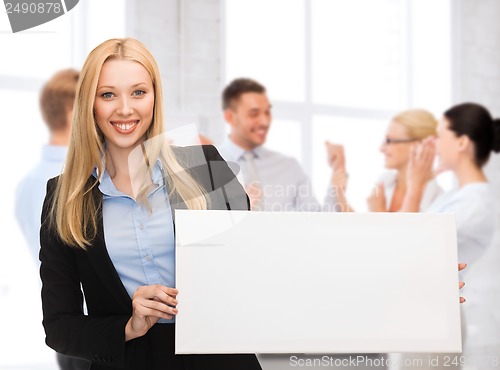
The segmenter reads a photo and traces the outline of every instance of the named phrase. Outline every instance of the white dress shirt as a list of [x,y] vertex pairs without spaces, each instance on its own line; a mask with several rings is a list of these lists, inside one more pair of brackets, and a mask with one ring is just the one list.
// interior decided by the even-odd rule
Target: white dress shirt
[[[443,192],[443,191],[434,178],[426,184],[423,196],[420,203],[420,207],[419,211],[425,211]],[[382,183],[384,187],[385,196],[386,202],[386,209],[389,209],[391,204],[394,191],[396,186],[397,178],[397,171],[387,171],[381,176],[377,182],[378,184]]]
[[[262,192],[261,205],[261,210],[268,211],[322,211],[322,206],[317,200],[312,191],[311,182],[296,159],[268,149],[262,146],[252,149],[254,156],[254,162],[259,178]],[[240,182],[245,185],[244,179],[248,176],[248,167],[244,157],[245,150],[228,139],[222,146],[218,147],[218,149],[223,158],[227,161]],[[235,166],[231,166],[231,162],[239,164],[240,172]]]
[[[117,189],[105,167],[100,180],[99,189],[103,195],[102,208],[105,243],[111,260],[119,276],[131,299],[138,286],[159,284],[175,288],[175,246],[172,214],[168,195],[169,193],[163,178],[161,161],[157,160],[152,170],[151,179],[155,186],[148,195],[148,200],[150,208]],[[175,319],[166,319],[160,318],[158,323],[174,323]]]
[[459,262],[470,264],[477,260],[485,251],[491,243],[494,235],[496,214],[494,205],[495,201],[493,193],[489,184],[485,182],[468,184],[456,190],[447,192],[437,199],[426,211],[430,213],[454,213],[456,218],[458,249],[458,256]]

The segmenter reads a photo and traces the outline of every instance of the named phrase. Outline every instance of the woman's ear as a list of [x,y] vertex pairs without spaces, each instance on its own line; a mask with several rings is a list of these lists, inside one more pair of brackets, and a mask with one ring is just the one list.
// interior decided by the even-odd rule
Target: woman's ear
[[462,153],[470,153],[473,157],[474,155],[474,145],[471,139],[466,135],[463,135],[458,138],[458,151]]

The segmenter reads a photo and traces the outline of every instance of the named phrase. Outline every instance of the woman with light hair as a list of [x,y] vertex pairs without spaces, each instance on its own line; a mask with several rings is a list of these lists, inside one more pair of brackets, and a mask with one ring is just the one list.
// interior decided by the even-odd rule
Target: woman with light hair
[[[374,190],[368,199],[368,210],[374,212],[400,212],[407,190],[407,173],[411,147],[427,138],[435,135],[438,122],[430,112],[422,109],[410,109],[401,112],[394,116],[387,128],[385,137],[379,150],[384,154],[385,168],[389,170],[380,177]],[[344,146],[326,142],[328,159],[333,169],[332,184],[336,196],[335,205],[337,211],[352,212],[353,208],[349,205],[345,193],[348,177],[345,163]],[[423,211],[443,192],[433,178],[426,185],[419,207]]]
[[[175,321],[178,291],[175,286],[174,210],[179,207],[196,210],[215,209],[248,209],[248,198],[229,168],[213,146],[173,147],[162,136],[164,130],[163,99],[159,70],[150,52],[137,40],[128,38],[106,40],[90,53],[82,69],[75,102],[72,135],[64,171],[59,177],[49,180],[42,215],[40,260],[41,264],[43,319],[47,344],[58,352],[91,361],[91,369],[121,368],[126,369],[261,369],[255,355],[190,355],[178,356],[174,355]],[[81,308],[84,294],[88,315]]]

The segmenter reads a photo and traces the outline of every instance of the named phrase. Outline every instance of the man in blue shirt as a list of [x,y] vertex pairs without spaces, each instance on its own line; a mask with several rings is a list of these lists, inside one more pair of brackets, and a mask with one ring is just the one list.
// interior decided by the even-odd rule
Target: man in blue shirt
[[[15,214],[19,225],[27,241],[32,256],[38,267],[39,259],[38,255],[40,247],[39,233],[41,218],[41,211],[46,191],[47,180],[60,174],[62,171],[70,138],[73,107],[79,75],[78,71],[71,69],[67,69],[58,72],[46,83],[42,89],[40,97],[40,107],[43,119],[47,126],[50,134],[49,143],[42,148],[41,159],[37,164],[24,178],[18,185],[16,192]],[[73,370],[88,369],[89,362],[57,354],[57,361],[61,370]]]

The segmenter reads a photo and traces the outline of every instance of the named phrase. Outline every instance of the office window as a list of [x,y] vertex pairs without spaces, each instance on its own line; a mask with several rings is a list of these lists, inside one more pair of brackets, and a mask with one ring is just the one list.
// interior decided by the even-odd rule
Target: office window
[[313,0],[311,4],[312,12],[311,17],[312,35],[311,39],[312,51],[312,99],[315,104],[320,104],[377,109],[397,109],[404,104],[406,96],[402,92],[405,88],[404,40],[401,36],[405,27],[404,7],[401,1],[388,0],[376,1],[347,1]]
[[0,61],[0,71],[1,75],[16,76],[27,78],[42,79],[53,73],[60,68],[71,65],[72,59],[72,55],[66,51],[72,49],[71,17],[71,12],[66,15],[57,18],[52,21],[34,28],[18,33],[12,34],[7,16],[0,17],[0,37],[2,48],[2,57]]
[[304,18],[305,4],[303,0],[239,0],[235,1],[227,0],[226,5],[226,37],[225,41],[226,55],[226,78],[228,82],[234,78],[250,76],[265,83],[267,88],[272,91],[273,99],[291,101],[305,101],[305,62],[304,58],[305,50]]
[[269,131],[267,139],[267,144],[274,149],[282,153],[296,158],[300,163],[303,159],[297,154],[301,152],[302,141],[301,143],[301,133],[302,128],[300,122],[291,120],[286,120],[277,118],[279,119],[273,119],[272,124],[272,129]]

